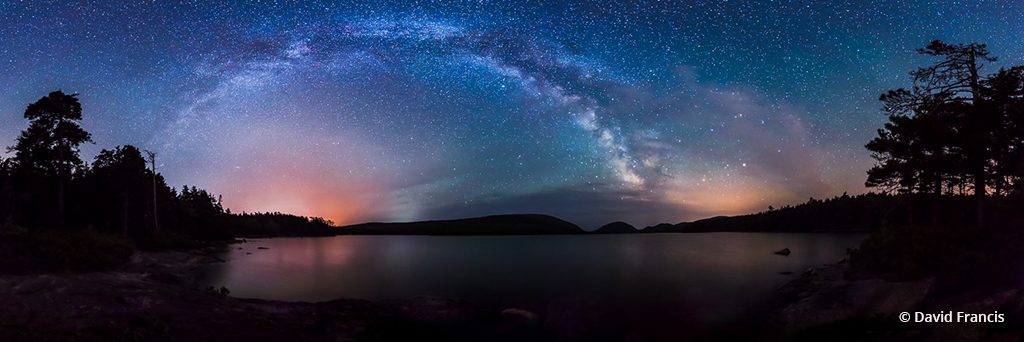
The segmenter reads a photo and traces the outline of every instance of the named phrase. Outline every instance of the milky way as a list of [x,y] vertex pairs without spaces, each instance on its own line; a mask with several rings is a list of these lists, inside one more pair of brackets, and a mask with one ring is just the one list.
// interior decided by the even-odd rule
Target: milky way
[[912,52],[932,39],[987,42],[1003,66],[1024,60],[1024,6],[1015,1],[975,3],[826,3],[781,1],[761,3],[594,2],[551,4],[519,2],[399,3],[312,2],[228,3],[0,2],[0,137],[8,146],[26,125],[20,114],[28,103],[55,89],[81,93],[86,127],[97,142],[82,149],[87,156],[118,144],[133,144],[157,151],[160,170],[172,185],[193,184],[224,195],[225,204],[234,211],[278,211],[327,217],[341,224],[371,220],[415,220],[526,212],[550,213],[588,227],[619,219],[642,225],[753,211],[846,192],[863,193],[864,172],[872,163],[863,145],[884,121],[876,97],[884,90],[907,85],[907,71],[928,61]]

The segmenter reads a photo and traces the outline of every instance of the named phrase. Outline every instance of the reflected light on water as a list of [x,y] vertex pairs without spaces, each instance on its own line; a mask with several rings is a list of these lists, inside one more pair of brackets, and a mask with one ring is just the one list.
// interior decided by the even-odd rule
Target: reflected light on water
[[[225,255],[227,262],[207,269],[209,285],[228,287],[233,296],[296,301],[323,301],[342,298],[382,300],[430,296],[463,299],[475,304],[503,307],[521,307],[545,313],[554,319],[606,319],[611,315],[624,315],[639,324],[659,323],[661,327],[698,326],[731,320],[771,298],[773,289],[796,276],[779,274],[784,271],[798,274],[808,266],[834,262],[844,257],[846,249],[858,245],[864,235],[727,233],[700,233],[692,234],[659,234],[532,236],[342,236],[318,238],[291,238],[259,239],[237,245]],[[790,248],[794,253],[787,257],[772,254],[781,248]]]

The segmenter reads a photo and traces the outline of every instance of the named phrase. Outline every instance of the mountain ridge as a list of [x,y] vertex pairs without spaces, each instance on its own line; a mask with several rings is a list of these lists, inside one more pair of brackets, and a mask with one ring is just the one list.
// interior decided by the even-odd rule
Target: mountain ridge
[[538,235],[561,234],[582,234],[586,232],[577,225],[550,215],[538,214],[508,214],[458,219],[405,222],[373,222],[337,227],[339,235]]

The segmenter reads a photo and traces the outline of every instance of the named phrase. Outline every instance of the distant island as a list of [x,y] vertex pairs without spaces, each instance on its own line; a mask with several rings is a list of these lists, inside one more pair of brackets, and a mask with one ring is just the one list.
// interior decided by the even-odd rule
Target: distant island
[[[522,214],[500,215],[461,219],[387,223],[377,222],[356,224],[332,228],[332,235],[536,235],[559,234],[631,234],[654,233],[727,232],[872,232],[885,223],[905,222],[916,214],[911,212],[912,204],[924,200],[913,196],[891,195],[869,193],[855,196],[845,194],[829,199],[811,199],[799,205],[782,207],[751,214],[736,216],[720,216],[689,222],[665,223],[638,229],[626,222],[616,221],[588,231],[574,224],[550,215],[536,214]],[[314,235],[324,235],[322,229]]]
[[367,223],[345,226],[336,228],[338,234],[349,235],[518,235],[541,234],[581,234],[586,232],[576,225],[549,215],[528,214],[518,215],[499,215],[474,218],[412,222],[392,223]]
[[619,221],[617,221],[605,225],[599,228],[591,233],[606,234],[614,234],[635,233],[639,232],[635,227],[627,223]]

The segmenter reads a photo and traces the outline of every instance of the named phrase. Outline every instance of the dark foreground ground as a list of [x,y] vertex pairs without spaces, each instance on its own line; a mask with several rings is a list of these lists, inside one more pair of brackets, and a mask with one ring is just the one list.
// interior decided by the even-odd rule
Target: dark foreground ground
[[375,302],[360,300],[339,300],[316,303],[288,302],[233,298],[227,290],[201,287],[198,280],[201,267],[218,261],[218,247],[184,252],[139,252],[128,263],[115,270],[83,273],[52,273],[0,276],[0,341],[96,340],[187,340],[254,341],[277,340],[350,341],[647,341],[675,341],[699,338],[724,339],[760,336],[753,323],[709,333],[707,327],[637,321],[632,313],[643,308],[629,307],[606,313],[607,305],[551,305],[529,310],[512,307],[483,307],[457,300],[438,298],[415,298],[397,301]]
[[545,339],[543,331],[536,326],[534,313],[518,310],[482,311],[460,301],[435,298],[420,298],[384,303],[358,300],[340,300],[318,303],[282,302],[233,298],[219,289],[199,288],[194,277],[196,269],[206,263],[216,261],[212,250],[137,254],[129,264],[116,271],[75,274],[57,274],[0,276],[0,341],[93,340],[101,341],[120,340],[302,340],[361,341],[418,339],[423,340],[526,340]]
[[[876,278],[852,279],[847,275],[849,264],[843,263],[824,265],[810,268],[797,279],[781,287],[779,293],[782,304],[772,316],[784,330],[784,340],[816,341],[1024,341],[1024,282],[992,284],[981,279],[967,287],[952,287],[939,281],[935,277],[909,281],[888,281]],[[916,312],[929,313],[952,312],[980,314],[1002,313],[1004,322],[915,322],[911,315],[910,322],[901,322],[899,314],[906,312],[914,316]]]
[[[196,276],[199,268],[216,260],[216,248],[181,252],[137,253],[127,264],[114,271],[0,276],[0,341],[98,340],[217,340],[226,341],[303,340],[326,341],[533,341],[556,340],[612,341],[685,340],[794,340],[823,341],[924,340],[975,340],[1018,341],[1024,337],[1024,284],[1003,284],[997,287],[977,287],[971,290],[949,290],[930,278],[908,281],[886,281],[879,279],[850,279],[846,263],[814,267],[779,289],[779,296],[771,302],[752,306],[749,317],[724,327],[694,335],[687,332],[697,327],[648,325],[641,334],[616,329],[616,320],[628,320],[626,312],[583,322],[568,333],[556,324],[558,312],[530,311],[514,308],[481,308],[462,301],[438,298],[418,298],[387,302],[340,300],[317,303],[286,302],[234,298],[225,290],[199,287]],[[981,313],[1000,311],[1007,321],[999,323],[901,323],[897,315],[901,312],[937,312],[945,310]],[[586,312],[579,311],[573,316],[587,316]]]

